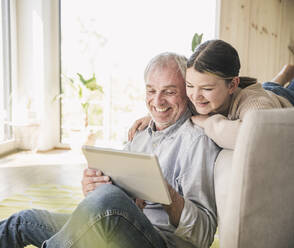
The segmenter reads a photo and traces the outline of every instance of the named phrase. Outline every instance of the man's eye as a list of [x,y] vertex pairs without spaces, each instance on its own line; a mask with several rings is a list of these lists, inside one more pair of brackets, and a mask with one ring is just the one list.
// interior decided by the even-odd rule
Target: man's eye
[[147,90],[147,93],[150,94],[154,94],[156,92],[153,90]]
[[195,87],[194,86],[190,84],[186,83],[186,87],[191,88]]
[[173,95],[177,93],[173,91],[172,91],[166,91],[165,93],[168,95]]
[[204,90],[209,91],[213,90],[213,88],[203,88]]

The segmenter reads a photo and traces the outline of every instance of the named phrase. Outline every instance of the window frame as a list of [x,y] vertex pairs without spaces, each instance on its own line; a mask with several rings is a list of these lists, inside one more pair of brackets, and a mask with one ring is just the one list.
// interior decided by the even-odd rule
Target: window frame
[[4,154],[16,149],[16,143],[13,134],[12,126],[10,124],[12,117],[12,101],[11,97],[12,93],[12,53],[11,49],[12,45],[11,40],[11,7],[12,1],[8,0],[1,0],[1,13],[2,31],[2,38],[3,44],[2,42],[3,65],[3,79],[2,77],[3,83],[3,108],[7,115],[4,118],[4,140],[0,140],[0,155]]
[[[2,0],[2,28],[3,50],[4,67],[3,70],[4,92],[4,109],[6,109],[7,113],[7,121],[11,121],[11,104],[10,97],[12,92],[11,79],[11,35],[10,14],[10,1],[8,0]],[[11,127],[10,127],[6,125],[5,130],[8,134],[8,139],[11,139],[12,134]]]

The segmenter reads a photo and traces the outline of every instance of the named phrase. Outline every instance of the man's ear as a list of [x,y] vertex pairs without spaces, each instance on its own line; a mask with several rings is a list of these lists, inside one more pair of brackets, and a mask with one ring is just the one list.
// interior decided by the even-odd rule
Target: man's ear
[[234,77],[230,83],[229,86],[229,93],[232,94],[237,88],[240,82],[240,78],[238,77]]

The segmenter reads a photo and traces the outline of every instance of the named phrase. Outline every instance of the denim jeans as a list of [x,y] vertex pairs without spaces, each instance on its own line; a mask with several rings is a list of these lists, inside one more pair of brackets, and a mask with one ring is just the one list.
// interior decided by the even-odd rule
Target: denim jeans
[[161,236],[143,213],[129,196],[119,188],[113,185],[102,185],[88,195],[78,206],[71,215],[54,214],[43,210],[31,210],[23,211],[1,222],[0,227],[0,248],[13,248],[23,247],[28,244],[33,244],[39,248],[44,241],[43,247],[50,248],[56,247],[61,248],[78,247],[85,248],[102,248],[106,247],[111,248],[123,247],[130,248],[136,247],[145,248],[166,248],[166,244]]
[[268,90],[273,92],[276,94],[284,97],[289,100],[294,107],[294,80],[292,80],[288,86],[289,87],[284,87],[276,83],[272,82],[266,82],[262,84],[262,87],[266,90]]
[[44,247],[49,248],[67,248],[72,247],[89,248],[96,247],[102,248],[106,247],[111,248],[123,247],[128,248],[138,247],[143,248],[149,248],[153,247],[160,248],[166,247],[165,243],[157,230],[153,226],[147,218],[130,197],[119,188],[113,185],[102,185],[90,194],[80,203],[62,229],[51,238],[45,242]]
[[13,215],[9,218],[0,222],[0,248],[14,248],[25,247],[26,245],[33,244],[34,246],[41,247],[42,243],[51,237],[61,229],[68,219],[71,216],[66,214],[51,213],[45,210],[40,210],[35,209],[29,210],[22,211]]

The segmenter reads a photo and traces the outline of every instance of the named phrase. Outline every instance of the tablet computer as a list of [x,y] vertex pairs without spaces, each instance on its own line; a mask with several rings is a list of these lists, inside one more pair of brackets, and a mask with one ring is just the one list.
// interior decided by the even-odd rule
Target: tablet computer
[[162,174],[156,155],[143,153],[131,152],[120,150],[96,147],[92,146],[83,146],[82,150],[88,163],[89,168],[101,170],[104,174],[109,176],[114,184],[124,189],[127,193],[133,197],[157,203],[160,203],[170,205],[171,200],[167,186]]

